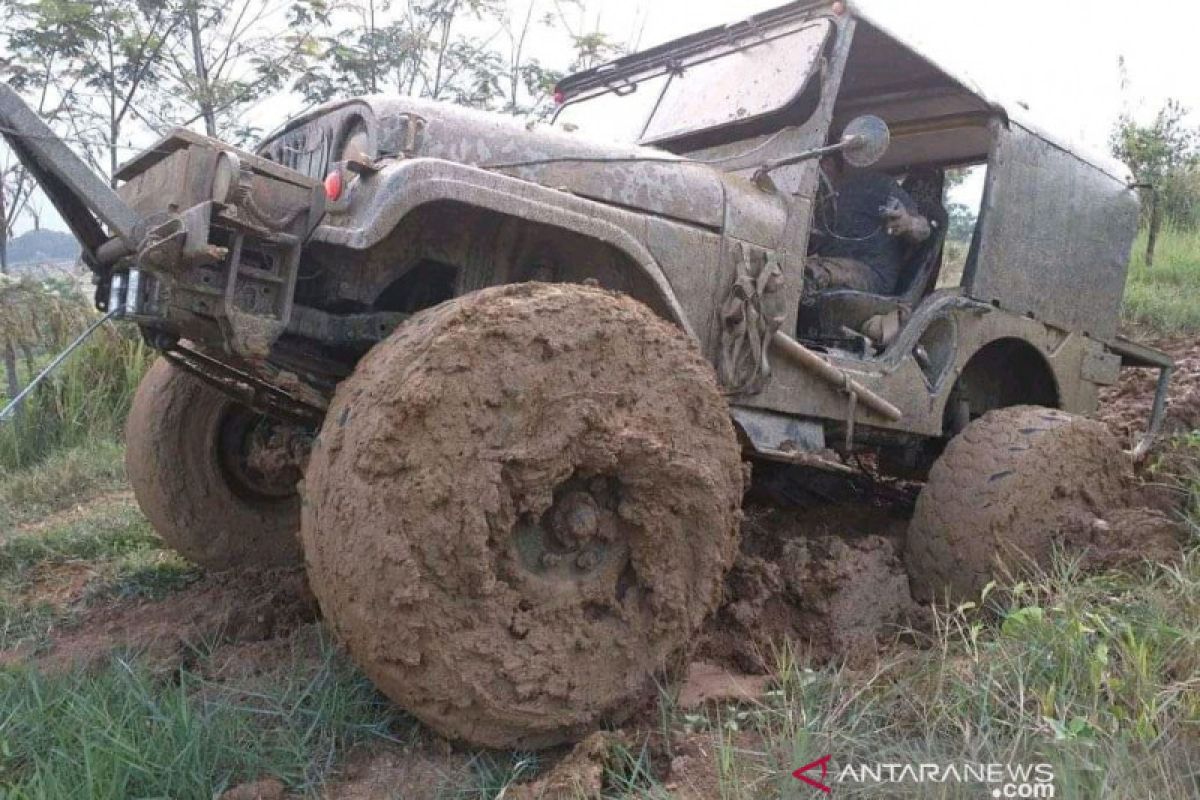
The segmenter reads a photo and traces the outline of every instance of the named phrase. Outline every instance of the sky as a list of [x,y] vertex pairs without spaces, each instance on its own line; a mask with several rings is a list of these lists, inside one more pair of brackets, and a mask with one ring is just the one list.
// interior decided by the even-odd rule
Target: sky
[[[1112,0],[849,0],[851,4],[901,36],[920,45],[927,54],[957,73],[970,76],[996,101],[1027,104],[1032,119],[1059,136],[1103,151],[1116,119],[1125,111],[1147,121],[1171,97],[1194,110],[1193,118],[1200,124],[1200,54],[1196,39],[1200,28],[1200,0],[1162,0],[1152,3],[1131,3]],[[607,31],[618,41],[644,49],[691,32],[734,21],[781,4],[779,0],[587,0],[580,23]],[[530,48],[546,64],[566,61],[562,43],[547,38]],[[981,186],[977,179],[962,189],[961,201],[971,203]],[[508,0],[514,16],[523,14],[527,0]],[[62,222],[46,216],[45,225],[62,229]],[[271,103],[273,115],[278,115],[279,103]],[[534,0],[549,7],[553,0]]]

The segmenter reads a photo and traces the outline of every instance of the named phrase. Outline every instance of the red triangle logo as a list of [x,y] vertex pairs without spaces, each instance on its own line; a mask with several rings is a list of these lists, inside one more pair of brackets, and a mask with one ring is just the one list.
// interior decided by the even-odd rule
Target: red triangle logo
[[831,793],[831,788],[823,783],[813,778],[809,777],[806,773],[819,767],[821,772],[820,778],[823,782],[828,774],[829,763],[832,757],[831,755],[827,755],[800,768],[792,773],[793,777],[825,793]]

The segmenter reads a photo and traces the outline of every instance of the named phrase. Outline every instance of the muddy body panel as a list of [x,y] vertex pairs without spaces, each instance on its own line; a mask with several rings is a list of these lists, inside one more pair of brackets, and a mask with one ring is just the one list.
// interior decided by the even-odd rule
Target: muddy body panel
[[[889,399],[904,412],[895,423],[857,407],[857,420],[869,428],[934,437],[943,435],[948,406],[963,388],[962,378],[973,374],[972,366],[986,361],[996,377],[970,388],[973,416],[1010,404],[1019,394],[1077,414],[1091,414],[1096,408],[1099,387],[1115,383],[1121,361],[1102,342],[1081,333],[1072,333],[1026,317],[1017,316],[951,290],[931,297],[882,356],[874,359],[856,358],[847,354],[828,353],[826,358],[864,385]],[[844,427],[849,411],[849,397],[837,385],[815,382],[807,371],[780,358],[769,386],[758,397],[737,400],[738,405],[779,413],[819,416],[830,431]],[[921,360],[912,354],[919,347],[925,353]]]
[[1004,126],[994,123],[994,142],[982,213],[987,219],[963,283],[968,295],[1021,315],[1027,314],[1061,328],[1109,340],[1115,337],[1128,266],[1130,245],[1138,230],[1140,207],[1135,191],[1125,182],[1018,124]]

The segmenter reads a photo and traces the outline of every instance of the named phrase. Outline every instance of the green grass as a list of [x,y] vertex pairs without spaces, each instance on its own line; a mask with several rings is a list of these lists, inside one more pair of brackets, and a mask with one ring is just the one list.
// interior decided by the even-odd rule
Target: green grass
[[[107,663],[68,673],[41,673],[34,665],[0,668],[0,798],[132,797],[211,798],[240,782],[271,775],[302,794],[315,791],[340,763],[339,757],[358,745],[386,740],[411,744],[415,724],[387,702],[324,640],[316,657],[304,652],[266,674],[229,683],[209,679],[218,642],[211,642],[186,659],[188,666],[167,671],[132,654],[115,653]],[[0,541],[0,651],[43,639],[55,628],[73,624],[86,605],[107,600],[160,597],[197,579],[199,571],[165,550],[131,500],[92,510],[86,517]],[[28,597],[41,576],[59,565],[83,564],[94,574],[82,595],[66,608]]]
[[210,800],[232,785],[272,775],[297,792],[315,791],[330,773],[339,755],[358,745],[381,740],[408,741],[413,725],[376,693],[367,681],[325,644],[316,671],[282,672],[245,683],[217,683],[203,677],[203,669],[180,669],[164,677],[127,658],[115,657],[101,669],[46,677],[29,667],[0,671],[0,788],[4,800],[79,797],[110,798],[161,798]]
[[[0,421],[0,473],[32,466],[69,449],[120,441],[131,400],[142,375],[152,359],[153,351],[143,343],[135,329],[106,325],[68,359],[53,375],[22,403],[20,412],[7,421]],[[20,376],[22,385],[32,376],[23,368]],[[54,354],[45,353],[43,363]]]
[[[799,785],[790,774],[793,769],[830,753],[835,776],[847,765],[1000,763],[1052,765],[1057,798],[1193,798],[1200,795],[1200,550],[1194,549],[1179,566],[1149,567],[1137,574],[1081,576],[1070,563],[1060,563],[1055,574],[1017,588],[997,618],[969,605],[940,615],[927,647],[895,655],[867,673],[834,667],[813,670],[795,662],[786,648],[779,653],[778,686],[761,704],[723,707],[701,714],[668,713],[666,723],[677,739],[700,736],[710,742],[707,769],[722,798],[794,798]],[[836,796],[892,798],[983,798],[979,784],[853,783],[833,784]],[[664,786],[646,770],[646,756],[627,750],[617,756],[608,784],[628,786],[632,796],[666,797]]]
[[92,515],[35,534],[14,536],[0,543],[0,581],[20,580],[32,567],[71,561],[104,562],[160,551],[162,543],[133,504],[128,501],[110,508],[105,508]]
[[1142,232],[1135,244],[1125,296],[1123,316],[1126,321],[1155,333],[1174,334],[1200,331],[1200,230],[1181,230],[1167,227],[1163,230],[1156,247],[1155,265],[1147,267],[1145,263],[1146,233]]
[[[0,538],[0,649],[10,649],[29,642],[39,647],[54,628],[71,624],[88,605],[112,599],[158,599],[199,579],[199,570],[165,549],[131,499],[125,500],[93,509],[85,516],[27,533]],[[39,574],[60,565],[85,565],[90,574],[82,595],[63,606],[51,606],[34,590]]]
[[87,444],[71,449],[59,450],[32,467],[0,473],[0,541],[13,526],[38,520],[49,514],[67,509],[101,495],[127,489],[124,470],[124,449],[119,443],[111,439],[99,438]]

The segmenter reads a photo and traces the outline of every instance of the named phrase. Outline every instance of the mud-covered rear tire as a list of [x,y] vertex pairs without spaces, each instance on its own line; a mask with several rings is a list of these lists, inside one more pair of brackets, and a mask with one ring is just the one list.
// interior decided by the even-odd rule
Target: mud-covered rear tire
[[1104,500],[1121,495],[1129,469],[1116,441],[1103,424],[1045,407],[1019,406],[992,411],[967,426],[948,446],[931,470],[927,484],[919,496],[907,536],[906,561],[915,598],[922,602],[946,599],[957,602],[977,599],[984,586],[1006,573],[997,569],[1002,562],[1010,575],[1018,575],[1031,565],[1043,565],[1057,545],[1069,550],[1072,542],[1083,538],[1103,509]]
[[480,746],[522,748],[550,746],[631,715],[663,669],[674,665],[721,594],[724,575],[735,557],[743,479],[739,447],[712,370],[688,337],[630,298],[582,286],[526,284],[483,290],[420,312],[368,354],[338,390],[307,470],[302,531],[311,584],[325,615],[366,674],[392,699],[446,737]]
[[248,437],[259,436],[273,423],[230,399],[197,378],[159,358],[143,378],[134,397],[126,428],[126,465],[128,477],[143,513],[166,544],[194,563],[213,571],[241,567],[271,567],[297,565],[303,561],[299,540],[300,506],[296,484],[301,476],[296,466],[286,465],[267,474],[247,468],[240,452]]

